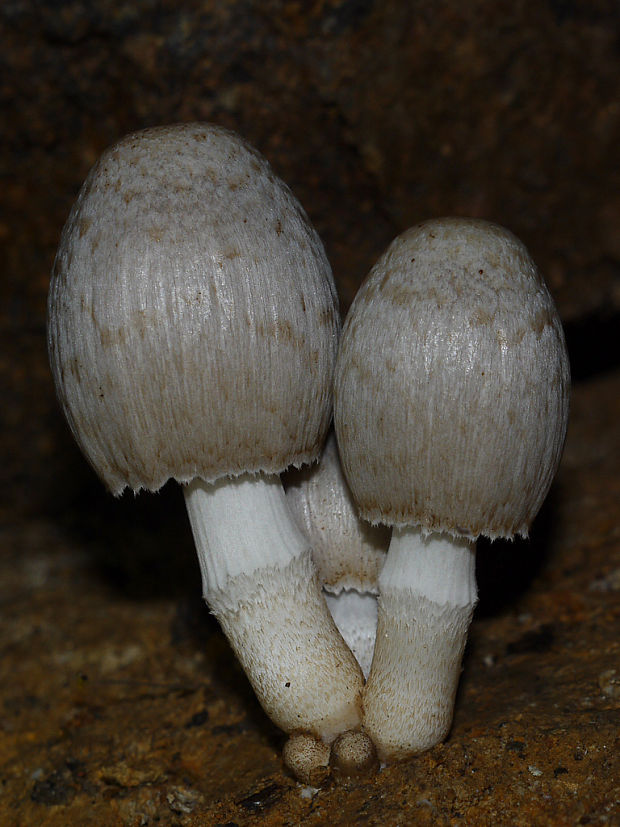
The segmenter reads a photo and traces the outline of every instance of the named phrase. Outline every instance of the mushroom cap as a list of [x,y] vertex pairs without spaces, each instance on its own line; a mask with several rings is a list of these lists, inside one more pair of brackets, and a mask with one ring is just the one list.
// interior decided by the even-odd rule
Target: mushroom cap
[[526,536],[556,472],[565,438],[569,398],[569,367],[562,327],[548,289],[522,243],[504,228],[481,220],[452,218],[425,222],[406,231],[393,242],[368,275],[352,305],[344,326],[336,370],[334,397],[336,430],[344,472],[363,517],[374,523],[419,526],[425,532],[442,532],[470,538]]
[[331,430],[317,465],[287,472],[283,479],[288,503],[298,526],[310,542],[313,558],[322,586],[329,592],[338,594],[344,589],[354,589],[361,592],[378,593],[378,578],[390,542],[390,531],[383,526],[373,526],[359,517],[357,508],[341,469],[335,433]]
[[297,200],[260,154],[235,134],[213,125],[196,123],[150,129],[129,135],[104,152],[87,177],[63,231],[54,266],[48,302],[48,346],[57,392],[74,434],[87,458],[114,494],[126,488],[158,490],[170,477],[185,483],[198,476],[208,482],[246,472],[279,473],[288,466],[308,463],[318,456],[331,416],[331,388],[340,323],[334,282],[322,243]]

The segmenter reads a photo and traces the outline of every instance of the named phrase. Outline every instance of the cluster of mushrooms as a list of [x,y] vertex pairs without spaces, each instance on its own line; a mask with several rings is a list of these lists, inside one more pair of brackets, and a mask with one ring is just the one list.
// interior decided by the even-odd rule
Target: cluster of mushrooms
[[[258,152],[231,131],[199,122],[151,129],[127,136],[104,153],[88,175],[62,233],[51,280],[48,313],[48,347],[58,396],[77,443],[111,492],[157,490],[171,477],[181,484],[199,558],[204,593],[268,716],[288,735],[284,760],[299,779],[317,785],[329,770],[351,774],[422,751],[441,741],[449,731],[467,632],[477,598],[475,571],[475,538],[526,536],[557,469],[567,428],[569,369],[561,324],[547,288],[523,245],[507,230],[485,221],[453,218],[423,222],[398,237],[374,266],[356,296],[341,332],[336,289],[322,243],[296,199]],[[286,493],[279,475],[289,469]],[[333,409],[335,434],[327,438]]]

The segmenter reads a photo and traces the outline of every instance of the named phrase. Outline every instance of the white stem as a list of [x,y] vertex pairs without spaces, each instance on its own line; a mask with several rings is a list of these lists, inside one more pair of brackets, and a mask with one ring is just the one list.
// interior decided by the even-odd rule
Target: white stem
[[200,563],[205,598],[219,621],[266,712],[275,723],[287,732],[307,731],[328,742],[342,732],[360,724],[360,696],[363,680],[357,663],[339,634],[324,601],[307,542],[292,519],[278,476],[246,475],[209,484],[197,479],[185,487],[186,504]]
[[379,603],[377,637],[371,670],[364,692],[364,725],[383,760],[401,758],[427,749],[445,739],[451,724],[463,653],[472,616],[477,600],[475,576],[475,545],[471,541],[434,533],[425,538],[417,528],[394,529],[387,559],[379,579]]
[[353,589],[343,590],[336,594],[325,591],[325,597],[327,605],[340,632],[361,667],[364,678],[368,677],[372,661],[377,627],[377,595],[370,592],[362,592]]

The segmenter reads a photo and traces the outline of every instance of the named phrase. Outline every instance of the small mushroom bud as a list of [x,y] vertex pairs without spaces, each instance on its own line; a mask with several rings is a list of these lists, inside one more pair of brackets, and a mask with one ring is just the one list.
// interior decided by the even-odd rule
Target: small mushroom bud
[[378,629],[373,661],[363,697],[365,727],[383,760],[398,758],[429,748],[444,738],[449,730],[467,632],[477,597],[474,564],[475,539],[481,535],[491,538],[526,536],[555,476],[565,438],[569,397],[569,367],[562,328],[548,289],[524,246],[508,230],[480,220],[444,219],[422,223],[399,236],[377,262],[357,294],[344,325],[335,378],[335,425],[344,472],[363,519],[393,526],[391,544],[379,580]]
[[325,784],[330,775],[329,761],[330,757],[330,746],[322,741],[306,733],[299,733],[291,736],[284,746],[282,755],[284,763],[299,781],[317,788]]
[[378,769],[379,763],[375,747],[371,739],[364,731],[348,731],[338,736],[333,743],[331,750],[330,762],[336,776],[346,776],[344,777],[367,775]]
[[331,416],[331,391],[339,327],[336,291],[324,249],[301,206],[259,153],[232,132],[206,124],[187,124],[148,130],[127,136],[105,152],[88,175],[63,231],[49,292],[48,335],[50,359],[58,396],[77,442],[108,488],[118,496],[124,489],[157,491],[170,477],[182,484],[199,559],[205,599],[220,622],[269,717],[286,732],[304,730],[327,742],[359,723],[362,674],[338,632],[323,599],[307,542],[292,519],[278,474],[291,465],[298,467],[318,458]]

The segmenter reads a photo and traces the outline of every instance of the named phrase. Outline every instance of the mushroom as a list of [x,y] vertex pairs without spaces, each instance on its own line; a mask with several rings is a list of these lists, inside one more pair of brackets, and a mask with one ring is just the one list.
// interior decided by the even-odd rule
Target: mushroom
[[369,674],[375,642],[377,619],[378,576],[389,544],[390,532],[383,526],[374,526],[360,519],[349,488],[342,473],[335,434],[332,429],[329,434],[317,465],[287,472],[283,479],[288,502],[298,525],[310,543],[319,579],[323,586],[326,602],[341,634],[358,661],[365,677]]
[[200,123],[156,128],[129,135],[104,152],[87,177],[63,231],[52,274],[48,312],[49,355],[58,395],[77,443],[112,493],[119,496],[125,489],[157,491],[170,477],[181,483],[198,554],[205,599],[219,621],[268,716],[286,732],[307,732],[326,742],[359,724],[362,677],[357,663],[339,635],[323,599],[308,545],[291,516],[278,474],[286,468],[311,462],[317,458],[330,421],[332,380],[340,324],[334,282],[322,244],[298,202],[260,154],[231,131]]
[[421,223],[399,236],[376,263],[356,296],[344,325],[336,370],[334,398],[336,430],[344,472],[363,519],[393,526],[390,548],[379,578],[378,630],[373,662],[363,695],[364,725],[385,762],[427,749],[442,740],[450,729],[464,646],[476,601],[475,538],[524,538],[547,493],[559,463],[566,432],[570,377],[563,331],[549,291],[523,244],[504,228],[480,220],[449,218]]

